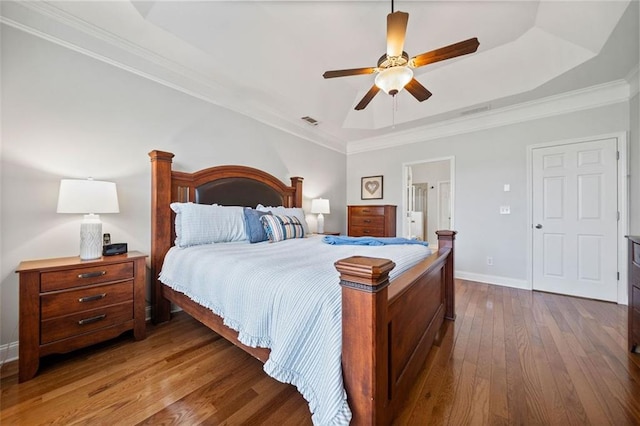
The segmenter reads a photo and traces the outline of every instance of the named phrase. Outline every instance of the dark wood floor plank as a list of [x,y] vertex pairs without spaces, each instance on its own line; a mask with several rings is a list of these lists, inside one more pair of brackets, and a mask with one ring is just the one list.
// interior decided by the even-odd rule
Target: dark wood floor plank
[[[533,425],[623,425],[640,424],[640,355],[628,353],[626,347],[626,307],[608,303],[457,280],[456,285],[456,322],[445,322],[438,346],[433,346],[395,425]],[[307,404],[293,386],[277,382],[262,372],[262,364],[181,312],[169,323],[148,327],[148,339],[136,342],[126,335],[105,343],[64,355],[49,357],[43,361],[41,372],[32,380],[18,385],[15,363],[4,366],[0,375],[0,424],[158,424],[173,425],[196,424],[244,424],[311,425],[311,417]]]

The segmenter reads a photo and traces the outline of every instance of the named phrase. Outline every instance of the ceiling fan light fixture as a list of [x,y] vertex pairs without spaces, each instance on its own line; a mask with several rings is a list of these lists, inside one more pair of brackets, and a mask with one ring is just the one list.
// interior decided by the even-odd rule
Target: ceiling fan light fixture
[[413,72],[410,67],[402,66],[396,66],[394,67],[387,68],[379,72],[375,79],[375,85],[381,89],[386,93],[393,96],[402,90],[413,78]]

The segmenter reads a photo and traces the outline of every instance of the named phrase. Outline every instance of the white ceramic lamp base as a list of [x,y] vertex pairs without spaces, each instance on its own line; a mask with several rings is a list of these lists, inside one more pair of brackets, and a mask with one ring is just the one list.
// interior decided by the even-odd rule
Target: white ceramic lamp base
[[84,215],[84,219],[81,224],[80,239],[80,256],[81,260],[87,260],[100,258],[102,255],[102,224],[98,215],[93,214]]
[[317,233],[320,234],[324,233],[324,217],[322,213],[319,213],[317,219]]

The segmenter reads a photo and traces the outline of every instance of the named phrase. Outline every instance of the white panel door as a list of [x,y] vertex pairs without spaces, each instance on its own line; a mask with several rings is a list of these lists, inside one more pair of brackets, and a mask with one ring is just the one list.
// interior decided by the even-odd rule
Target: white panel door
[[451,187],[449,181],[442,181],[438,183],[438,230],[451,230]]
[[533,216],[533,289],[615,302],[617,297],[617,142],[615,138],[541,148],[532,149]]

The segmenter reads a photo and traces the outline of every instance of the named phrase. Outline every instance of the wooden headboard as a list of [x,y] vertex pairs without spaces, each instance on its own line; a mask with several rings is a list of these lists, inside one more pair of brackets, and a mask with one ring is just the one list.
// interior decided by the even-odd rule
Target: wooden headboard
[[190,173],[173,171],[172,166],[173,153],[155,150],[149,153],[151,164],[152,195],[151,202],[151,254],[152,304],[155,308],[152,317],[155,324],[169,319],[170,303],[162,297],[162,289],[158,277],[166,254],[175,241],[174,214],[170,208],[171,202],[194,202],[204,204],[214,204],[254,207],[258,204],[269,205],[281,205],[287,207],[302,207],[302,177],[291,177],[291,187],[285,184],[275,177],[263,171],[250,167],[233,165],[217,166]]

